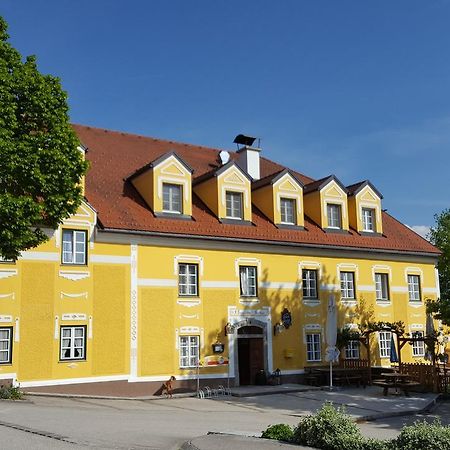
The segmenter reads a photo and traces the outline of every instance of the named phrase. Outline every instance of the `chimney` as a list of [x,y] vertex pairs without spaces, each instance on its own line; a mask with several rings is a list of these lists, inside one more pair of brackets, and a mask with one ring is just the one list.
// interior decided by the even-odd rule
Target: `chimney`
[[[260,156],[259,154],[261,150],[259,147],[254,147],[253,144],[256,138],[251,137],[240,134],[236,137],[234,141],[238,146],[237,152],[239,156],[236,162],[237,162],[238,166],[242,169],[248,174],[255,180],[260,179]],[[239,148],[239,144],[243,145]]]

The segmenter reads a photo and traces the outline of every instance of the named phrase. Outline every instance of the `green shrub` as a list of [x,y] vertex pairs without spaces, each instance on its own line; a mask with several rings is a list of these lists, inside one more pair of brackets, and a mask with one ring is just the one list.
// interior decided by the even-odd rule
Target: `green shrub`
[[262,432],[262,438],[278,440],[282,441],[291,442],[293,438],[293,429],[289,425],[283,424],[278,424],[274,425],[270,425],[266,430]]
[[22,398],[23,397],[23,393],[21,392],[19,387],[11,386],[1,386],[0,389],[0,399],[7,399],[18,400]]
[[[395,446],[394,448],[391,441],[388,441],[369,438],[365,438],[362,444],[361,450],[395,450]],[[415,449],[418,450],[420,449]]]
[[398,437],[392,441],[394,450],[450,450],[450,426],[443,426],[438,419],[435,422],[431,423],[424,421],[419,421],[410,426],[403,427]]
[[318,448],[324,450],[356,450],[371,449],[364,446],[366,441],[361,434],[359,428],[345,412],[343,408],[336,408],[330,403],[326,403],[316,414],[307,416],[300,421],[294,432],[294,441],[299,444]]

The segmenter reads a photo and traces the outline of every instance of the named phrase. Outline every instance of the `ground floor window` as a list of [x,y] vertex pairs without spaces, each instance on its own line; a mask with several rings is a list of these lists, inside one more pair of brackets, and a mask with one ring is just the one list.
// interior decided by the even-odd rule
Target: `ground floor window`
[[360,357],[360,342],[356,340],[350,340],[352,341],[348,341],[347,345],[345,348],[345,359],[359,359]]
[[0,330],[0,364],[10,364],[12,361],[12,327],[2,327]]
[[179,362],[180,368],[196,367],[198,362],[199,356],[199,336],[180,336],[179,341],[179,352],[180,358]]
[[316,361],[321,361],[321,337],[320,333],[309,333],[306,335],[307,355],[307,361],[311,362]]
[[85,359],[85,354],[86,342],[85,338],[86,334],[86,326],[62,326],[61,329],[61,343],[60,360],[81,360]]
[[[412,351],[413,357],[423,357],[425,354],[425,342],[423,341],[416,341],[412,343]],[[412,333],[412,338],[423,338],[424,336],[422,331],[416,331]]]
[[380,331],[379,334],[379,341],[380,357],[383,358],[388,358],[390,357],[391,347],[391,338],[392,336],[390,331]]

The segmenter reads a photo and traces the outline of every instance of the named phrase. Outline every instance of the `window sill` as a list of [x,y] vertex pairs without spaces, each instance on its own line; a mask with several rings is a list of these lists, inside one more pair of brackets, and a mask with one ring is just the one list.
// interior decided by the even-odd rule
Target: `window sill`
[[292,230],[303,231],[305,230],[305,226],[301,226],[294,224],[280,223],[275,226],[279,229],[285,229]]
[[223,218],[218,220],[223,224],[234,225],[249,226],[253,226],[253,223],[250,221],[242,219],[236,218]]
[[72,363],[76,362],[77,363],[82,362],[86,362],[88,361],[84,358],[85,359],[71,359],[59,360],[59,363]]
[[302,303],[305,305],[311,306],[315,306],[320,305],[320,299],[308,298],[303,298]]
[[331,233],[344,234],[349,234],[349,231],[341,228],[328,228],[330,227],[322,229],[327,233]]
[[391,301],[389,300],[384,300],[376,299],[376,304],[382,306],[387,306],[391,305]]
[[71,267],[86,267],[89,265],[86,263],[68,263],[62,262],[61,261],[60,266]]
[[179,213],[175,212],[155,212],[154,215],[158,218],[168,219],[181,220],[186,220],[190,221],[193,220],[192,216]]
[[244,305],[251,305],[258,304],[260,301],[258,297],[240,297],[239,302],[240,303]]
[[359,231],[359,233],[361,236],[368,237],[383,237],[383,235],[384,234],[373,231]]
[[310,363],[320,363],[322,362],[321,358],[320,360],[308,360],[305,362]]
[[348,306],[356,306],[357,304],[357,300],[352,298],[342,298],[341,300],[341,304]]
[[201,304],[201,302],[200,298],[196,297],[187,298],[185,297],[179,297],[177,300],[177,304],[183,305],[184,306],[191,307],[196,306]]

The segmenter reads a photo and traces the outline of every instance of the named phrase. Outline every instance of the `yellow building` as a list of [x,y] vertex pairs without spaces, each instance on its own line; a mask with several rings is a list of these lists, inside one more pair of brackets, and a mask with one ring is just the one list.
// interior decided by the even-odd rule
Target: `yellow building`
[[[98,393],[113,389],[149,393],[172,375],[189,383],[199,375],[203,382],[225,384],[229,376],[233,385],[254,384],[257,371],[269,373],[279,368],[285,380],[298,379],[308,365],[325,363],[325,329],[327,305],[330,297],[337,301],[340,327],[358,328],[360,321],[404,321],[409,333],[425,333],[425,298],[437,298],[439,288],[435,266],[438,250],[382,210],[382,196],[368,180],[347,187],[333,175],[317,181],[261,157],[259,149],[246,145],[235,153],[82,126],[74,126],[91,166],[85,182],[85,203],[56,230],[47,230],[50,240],[42,246],[25,252],[15,264],[4,260],[0,265],[0,379],[12,379],[28,389],[71,390],[90,389]],[[377,366],[389,365],[390,333],[382,332],[372,338],[372,360]],[[403,348],[403,361],[420,361],[425,354],[421,342]],[[342,358],[360,358],[360,347],[354,341],[343,351]]]

